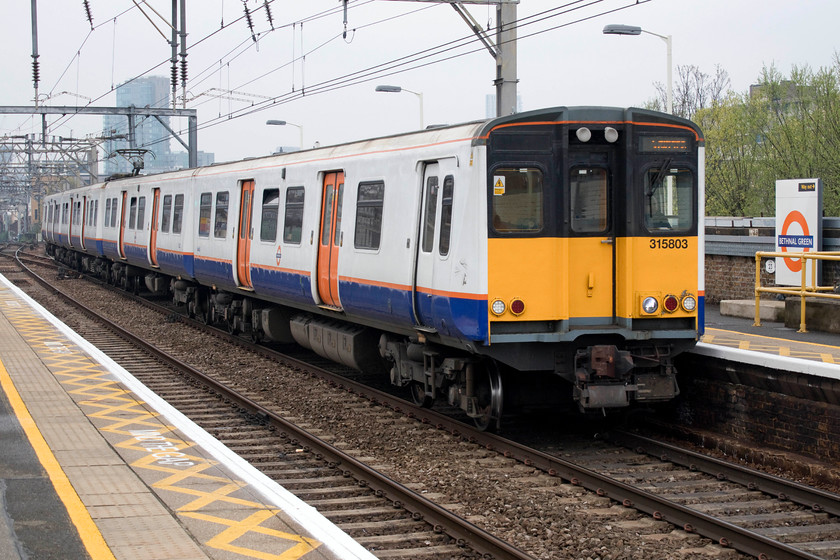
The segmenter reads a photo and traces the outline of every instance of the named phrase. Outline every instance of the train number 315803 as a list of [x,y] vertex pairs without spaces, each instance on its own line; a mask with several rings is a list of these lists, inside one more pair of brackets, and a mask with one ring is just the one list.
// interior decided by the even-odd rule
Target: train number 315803
[[689,243],[688,239],[662,238],[650,239],[649,247],[652,249],[688,249]]

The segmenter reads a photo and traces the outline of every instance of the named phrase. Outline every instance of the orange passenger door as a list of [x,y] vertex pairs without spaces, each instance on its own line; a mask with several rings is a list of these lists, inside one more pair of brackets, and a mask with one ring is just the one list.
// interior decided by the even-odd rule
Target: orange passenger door
[[122,194],[120,218],[118,248],[119,256],[123,259],[125,259],[124,242],[126,223],[127,192],[123,190]]
[[79,243],[82,250],[86,250],[85,244],[86,226],[88,218],[89,206],[90,204],[86,196],[82,200],[81,208],[80,225],[80,239]]
[[160,196],[160,188],[154,188],[153,193],[152,214],[151,219],[149,249],[149,259],[152,266],[157,267],[158,265],[156,254],[156,247],[157,237]]
[[239,285],[243,288],[252,288],[252,284],[250,278],[250,255],[251,233],[252,205],[255,186],[254,180],[242,181],[241,188],[240,213],[239,220],[239,234],[237,246],[237,266]]
[[338,264],[339,250],[342,243],[341,234],[341,224],[342,202],[344,186],[344,177],[343,172],[334,172],[325,174],[323,185],[321,233],[319,245],[317,270],[318,286],[318,294],[323,304],[337,309],[341,309],[338,287]]

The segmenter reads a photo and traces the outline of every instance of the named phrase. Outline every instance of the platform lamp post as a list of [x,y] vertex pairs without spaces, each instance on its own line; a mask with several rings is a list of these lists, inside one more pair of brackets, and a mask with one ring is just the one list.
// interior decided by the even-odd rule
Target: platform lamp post
[[266,121],[266,125],[287,126],[285,125],[297,127],[299,130],[299,134],[300,138],[299,142],[299,149],[303,151],[303,126],[299,125],[289,122],[282,120],[275,120],[271,119]]
[[417,96],[419,101],[420,127],[421,131],[424,127],[424,119],[423,96],[422,92],[415,92],[398,86],[384,85],[378,85],[375,89],[376,92],[398,93],[403,92],[411,93]]
[[641,27],[618,24],[610,24],[603,27],[603,34],[622,35],[639,35],[643,33],[649,34],[660,38],[666,43],[667,49],[667,112],[673,115],[673,95],[672,72],[672,37],[669,35],[665,36],[642,29]]

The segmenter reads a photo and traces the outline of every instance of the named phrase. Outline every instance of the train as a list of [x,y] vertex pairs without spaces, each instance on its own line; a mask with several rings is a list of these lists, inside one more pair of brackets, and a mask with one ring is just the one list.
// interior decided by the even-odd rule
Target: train
[[679,393],[674,358],[695,345],[703,330],[704,139],[692,121],[646,109],[583,106],[547,108],[513,115],[155,175],[124,177],[45,196],[41,231],[49,256],[124,288],[169,297],[190,316],[257,340],[297,344],[344,365],[385,376],[422,407],[444,402],[459,408],[481,428],[497,428],[503,413],[535,402],[551,406],[561,397],[582,413],[602,414],[674,399]]

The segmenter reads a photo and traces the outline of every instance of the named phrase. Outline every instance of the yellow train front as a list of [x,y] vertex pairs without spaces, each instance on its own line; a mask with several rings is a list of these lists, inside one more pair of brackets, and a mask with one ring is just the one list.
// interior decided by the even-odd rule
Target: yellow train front
[[483,352],[519,371],[550,371],[572,383],[573,397],[583,411],[607,411],[639,402],[668,401],[679,393],[672,358],[695,344],[702,330],[703,286],[704,143],[700,130],[690,121],[647,110],[580,107],[533,115],[525,113],[490,122],[481,139],[486,143],[488,198],[488,294],[490,343]]

